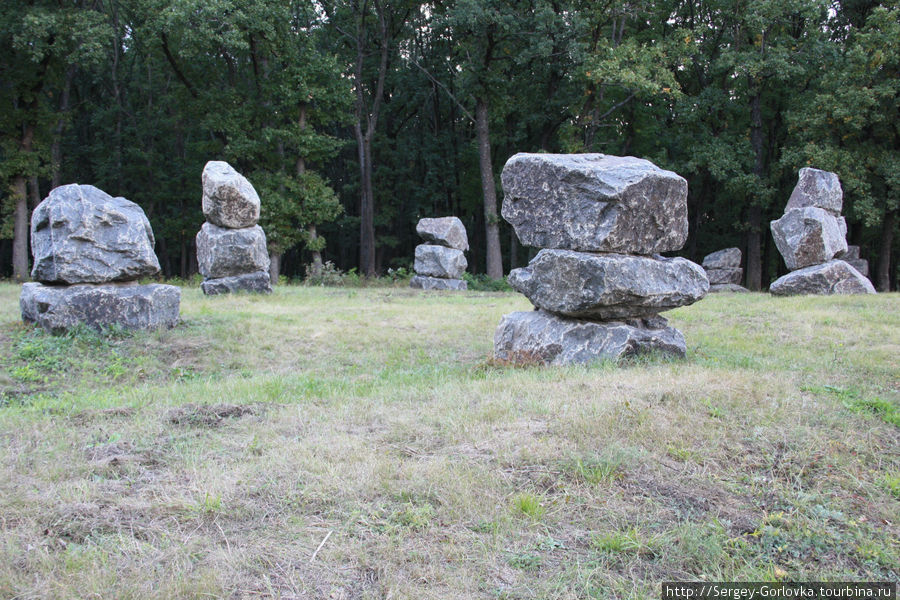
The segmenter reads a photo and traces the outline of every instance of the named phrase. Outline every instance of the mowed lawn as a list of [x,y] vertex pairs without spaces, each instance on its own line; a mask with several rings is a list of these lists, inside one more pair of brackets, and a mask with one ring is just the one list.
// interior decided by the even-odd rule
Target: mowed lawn
[[662,580],[899,580],[900,557],[900,295],[776,298],[765,294],[717,295],[666,315],[686,336],[689,356],[684,361],[638,360],[621,367],[602,363],[586,367],[511,367],[491,361],[493,332],[503,313],[531,308],[525,297],[511,293],[421,293],[400,287],[338,288],[279,286],[271,296],[203,297],[196,287],[183,288],[182,325],[169,331],[101,337],[86,330],[54,337],[20,323],[17,286],[0,283],[0,598],[312,598],[345,599],[658,598]]

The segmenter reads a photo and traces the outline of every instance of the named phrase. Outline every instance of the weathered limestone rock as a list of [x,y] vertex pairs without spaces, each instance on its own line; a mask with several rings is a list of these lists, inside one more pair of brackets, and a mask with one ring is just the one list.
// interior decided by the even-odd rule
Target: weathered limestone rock
[[137,204],[120,197],[114,197],[91,185],[71,184],[55,188],[34,210],[31,221],[31,247],[34,260],[31,278],[46,283],[98,283],[133,280],[158,273],[161,267],[154,252],[155,239],[149,222],[144,212]]
[[178,323],[181,292],[179,287],[159,284],[139,285],[133,283],[119,284],[80,284],[68,286],[51,286],[38,283],[25,283],[19,301],[24,322],[34,323],[51,332],[58,333],[73,328],[81,323],[98,330],[106,326],[116,325],[129,329],[153,329],[173,326]]
[[723,284],[711,284],[709,289],[709,293],[720,293],[724,292],[739,293],[749,293],[748,289],[736,284],[728,283]]
[[773,295],[787,296],[792,295],[815,294],[827,295],[836,294],[859,294],[876,293],[871,282],[848,263],[841,260],[832,260],[823,264],[815,265],[794,271],[780,278],[771,284],[770,291]]
[[271,293],[272,290],[269,271],[259,271],[258,272],[248,273],[227,277],[208,279],[201,283],[201,288],[204,294],[209,295],[214,295],[244,291],[260,293]]
[[869,271],[869,265],[868,260],[864,259],[852,259],[846,258],[841,260],[843,260],[849,264],[861,274],[868,279]]
[[739,285],[741,281],[743,270],[739,267],[735,268],[728,268],[706,269],[706,272],[710,285],[733,284]]
[[414,269],[417,274],[431,277],[451,279],[459,279],[467,267],[467,261],[462,250],[429,244],[421,244],[416,247]]
[[250,182],[227,163],[222,161],[209,161],[202,172],[202,210],[207,221],[217,226],[234,229],[251,227],[257,224],[260,216],[260,201],[259,196]]
[[240,229],[228,229],[204,222],[196,238],[198,264],[200,273],[207,279],[214,279],[264,271],[268,271],[270,262],[266,247],[266,239],[264,231],[259,225]]
[[452,290],[456,291],[467,290],[467,281],[460,279],[451,279],[431,277],[427,276],[416,275],[411,278],[410,283],[411,288],[427,290]]
[[644,254],[676,250],[682,247],[687,237],[687,182],[675,173],[663,170],[643,159],[595,154],[576,154],[572,155],[519,153],[508,159],[501,176],[505,196],[502,205],[502,217],[512,224],[522,244],[542,248]]
[[453,216],[438,218],[424,218],[419,220],[416,229],[417,234],[427,242],[464,251],[469,249],[468,239],[465,227],[459,218]]
[[686,347],[682,334],[674,328],[668,327],[665,319],[659,316],[644,320],[598,322],[578,320],[559,316],[540,310],[524,312],[516,312],[504,315],[495,333],[494,346],[495,359],[525,364],[534,363],[558,365],[589,362],[603,359],[617,361],[627,357],[653,352],[679,357],[685,357]]
[[789,210],[782,218],[771,222],[771,228],[776,245],[790,271],[830,261],[836,254],[847,251],[846,236],[846,224],[843,220],[818,207],[807,207]]
[[706,274],[700,266],[686,259],[578,252],[569,250],[545,250],[540,251],[527,267],[513,270],[508,277],[510,285],[526,296],[538,307],[553,313],[582,319],[601,320],[643,317],[696,302],[707,293],[709,286]]
[[785,212],[798,208],[815,207],[825,210],[835,216],[840,215],[842,208],[842,190],[838,176],[834,173],[812,168],[801,168],[799,172],[799,178],[786,206]]
[[712,253],[705,256],[702,262],[702,266],[708,271],[712,269],[725,269],[740,268],[741,264],[742,254],[739,248],[734,247],[720,250]]

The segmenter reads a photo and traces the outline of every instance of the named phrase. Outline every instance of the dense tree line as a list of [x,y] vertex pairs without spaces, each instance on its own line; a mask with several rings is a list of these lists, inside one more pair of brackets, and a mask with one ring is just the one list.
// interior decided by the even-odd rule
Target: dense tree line
[[872,263],[872,278],[879,289],[897,288],[900,190],[900,6],[897,1],[741,0],[661,0],[632,2],[563,0],[6,0],[0,6],[0,275],[28,278],[27,224],[31,208],[56,185],[87,182],[142,204],[157,234],[157,250],[166,276],[190,276],[196,269],[194,237],[200,226],[200,174],[207,159],[227,159],[259,189],[274,272],[296,277],[321,267],[323,259],[370,276],[411,264],[419,217],[460,215],[470,232],[470,268],[497,278],[530,258],[499,215],[499,172],[507,158],[518,151],[595,152],[644,157],[689,179],[690,240],[682,253],[694,260],[721,247],[738,246],[744,251],[746,286],[760,290],[784,270],[767,225],[780,215],[802,165],[837,171],[843,184],[850,239]]

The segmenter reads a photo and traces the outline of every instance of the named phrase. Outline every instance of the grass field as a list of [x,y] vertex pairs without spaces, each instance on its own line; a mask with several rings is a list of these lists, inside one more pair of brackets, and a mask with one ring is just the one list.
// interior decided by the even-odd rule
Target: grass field
[[54,337],[20,323],[17,286],[0,283],[0,598],[284,598],[371,599],[658,598],[660,582],[670,580],[899,580],[900,553],[900,296],[774,298],[765,294],[717,295],[666,314],[688,339],[687,360],[640,360],[622,367],[514,368],[491,362],[493,332],[503,313],[530,308],[526,299],[514,293],[418,293],[399,287],[349,289],[281,286],[270,297],[203,297],[197,288],[183,288],[182,325],[171,331],[101,336],[85,331]]

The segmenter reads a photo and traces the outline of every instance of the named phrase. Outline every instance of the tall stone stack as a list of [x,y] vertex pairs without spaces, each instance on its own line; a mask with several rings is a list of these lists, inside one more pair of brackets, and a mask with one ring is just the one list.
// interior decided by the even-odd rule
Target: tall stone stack
[[416,274],[409,283],[412,288],[428,290],[467,290],[467,282],[461,278],[467,267],[467,261],[463,253],[469,248],[466,230],[461,220],[456,217],[443,217],[441,218],[423,218],[418,222],[416,232],[427,242],[416,246],[414,268]]
[[779,219],[771,222],[771,230],[777,247],[791,272],[771,284],[770,292],[775,295],[822,294],[849,294],[876,293],[871,282],[849,263],[836,257],[847,254],[848,249],[846,238],[847,228],[845,220],[840,214],[842,207],[842,191],[838,177],[835,173],[809,168],[802,168],[799,173],[799,180],[786,206],[784,215]]
[[686,348],[683,336],[658,313],[695,302],[705,296],[710,285],[702,267],[683,258],[664,258],[657,253],[679,250],[687,239],[687,182],[675,173],[661,169],[644,159],[596,154],[557,155],[519,153],[509,159],[500,175],[505,195],[501,215],[512,224],[521,243],[541,249],[528,266],[511,271],[508,283],[531,300],[537,310],[504,315],[495,333],[494,350],[497,359],[520,363],[570,364],[602,359],[618,360],[632,355],[655,352],[684,357]]
[[202,172],[202,208],[206,220],[196,238],[198,264],[200,272],[205,279],[200,286],[204,294],[211,295],[241,291],[268,293],[272,292],[269,271],[270,261],[267,250],[265,233],[258,223],[260,215],[260,198],[250,182],[227,163],[220,161],[209,161]]
[[741,265],[742,254],[739,248],[733,247],[714,252],[706,256],[703,260],[702,265],[706,272],[710,285],[709,292],[749,292],[746,288],[740,286],[743,272]]
[[59,333],[83,324],[96,329],[114,325],[130,329],[152,329],[175,326],[179,318],[181,292],[178,287],[158,284],[139,285],[136,280],[158,274],[160,266],[154,251],[155,238],[146,215],[138,205],[124,198],[111,196],[94,186],[73,184],[55,188],[34,210],[31,220],[31,247],[34,260],[32,278],[37,281],[24,284],[19,301],[24,322],[35,323],[49,331]]

